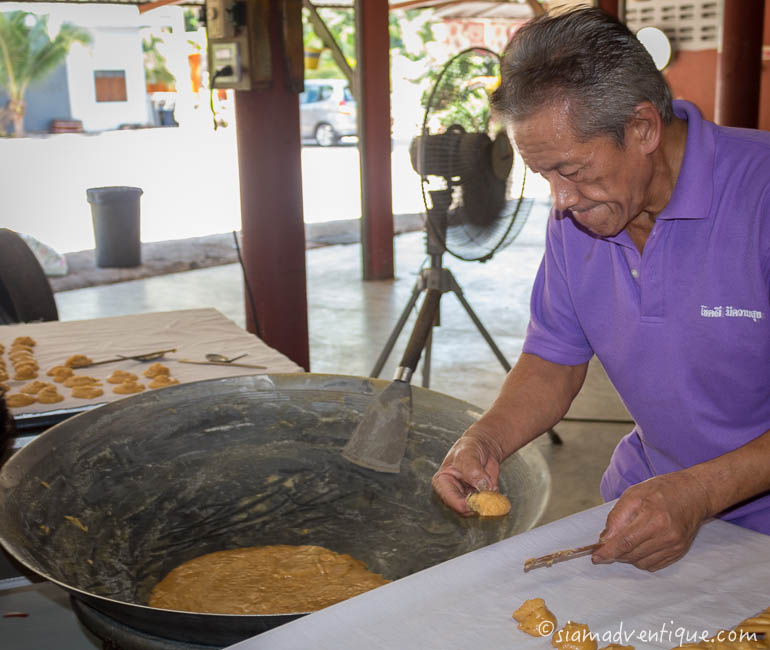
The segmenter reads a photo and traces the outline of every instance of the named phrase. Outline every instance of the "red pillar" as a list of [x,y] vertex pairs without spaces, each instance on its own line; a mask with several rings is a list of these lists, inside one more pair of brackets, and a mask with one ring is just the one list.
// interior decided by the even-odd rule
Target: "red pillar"
[[598,0],[598,7],[604,11],[618,18],[620,17],[619,12],[619,0]]
[[361,232],[364,280],[381,280],[393,277],[393,221],[391,187],[390,82],[389,51],[389,0],[355,0],[357,40],[357,61],[359,138],[362,208]]
[[272,86],[267,90],[235,91],[243,241],[242,249],[246,276],[253,295],[258,323],[258,332],[253,321],[248,295],[246,299],[247,329],[309,371],[309,354],[305,254],[301,172],[301,149],[298,96],[287,88],[282,41],[281,0],[269,0],[269,30],[272,64]]
[[716,102],[715,119],[720,125],[752,128],[757,128],[758,124],[761,70],[762,38],[765,0],[725,0],[723,17],[722,46],[718,56],[717,69]]

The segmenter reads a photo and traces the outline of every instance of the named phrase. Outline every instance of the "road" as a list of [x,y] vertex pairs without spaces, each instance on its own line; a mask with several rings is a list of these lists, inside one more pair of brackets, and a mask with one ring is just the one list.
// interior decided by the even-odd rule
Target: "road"
[[[181,127],[103,132],[99,134],[66,134],[0,139],[0,157],[5,163],[0,179],[0,194],[4,201],[2,226],[32,235],[60,252],[92,249],[94,245],[90,208],[86,200],[86,188],[121,185],[141,187],[142,241],[157,241],[186,238],[226,232],[240,228],[240,212],[236,141],[234,128],[217,130]],[[307,145],[302,148],[303,195],[305,221],[311,223],[360,217],[360,182],[358,150],[354,143],[329,148]],[[423,208],[418,175],[411,169],[407,141],[395,140],[392,154],[393,210],[395,214],[421,213]],[[540,182],[527,187],[527,196],[547,196]]]
[[[323,148],[312,145],[303,146],[302,154],[303,174],[303,195],[305,210],[305,221],[309,223],[340,219],[361,218],[360,195],[359,155],[357,145],[352,143],[334,147]],[[393,214],[416,213],[423,211],[419,177],[413,170],[409,161],[408,142],[395,140],[392,155]]]
[[[4,198],[3,226],[30,234],[61,252],[89,249],[94,246],[89,204],[86,200],[86,188],[122,185],[142,187],[142,239],[147,242],[207,235],[240,228],[239,190],[235,133],[233,127],[217,131],[180,128],[157,128],[132,131],[114,131],[97,134],[67,134],[0,140],[0,155],[6,163],[0,178],[0,193]],[[303,193],[306,222],[317,222],[360,217],[360,185],[358,150],[354,144],[324,149],[316,146],[304,146],[302,152]],[[393,152],[394,211],[398,213],[422,211],[418,176],[411,170],[406,143],[397,143]]]

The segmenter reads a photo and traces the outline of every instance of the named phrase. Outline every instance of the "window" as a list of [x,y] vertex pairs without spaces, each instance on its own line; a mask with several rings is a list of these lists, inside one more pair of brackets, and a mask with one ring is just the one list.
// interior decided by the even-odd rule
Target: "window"
[[696,50],[715,49],[719,47],[724,0],[627,0],[625,4],[625,23],[634,33],[645,26],[655,26],[663,30],[677,50]]
[[300,94],[300,103],[304,104],[317,102],[319,98],[319,87],[311,85],[306,85],[304,92]]
[[125,76],[125,70],[94,70],[95,93],[97,102],[123,102],[127,101],[127,94]]

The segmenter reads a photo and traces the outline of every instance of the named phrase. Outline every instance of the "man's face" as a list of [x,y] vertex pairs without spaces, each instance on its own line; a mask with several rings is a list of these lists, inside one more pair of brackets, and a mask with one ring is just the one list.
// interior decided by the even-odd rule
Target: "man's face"
[[513,124],[513,134],[516,145],[525,162],[531,170],[541,174],[550,184],[555,208],[562,211],[569,209],[578,223],[598,236],[615,236],[645,209],[646,195],[652,176],[652,166],[648,157],[643,154],[631,130],[627,128],[625,146],[621,148],[610,137],[600,136],[584,142],[575,135],[569,124],[566,102],[547,106],[531,117]]

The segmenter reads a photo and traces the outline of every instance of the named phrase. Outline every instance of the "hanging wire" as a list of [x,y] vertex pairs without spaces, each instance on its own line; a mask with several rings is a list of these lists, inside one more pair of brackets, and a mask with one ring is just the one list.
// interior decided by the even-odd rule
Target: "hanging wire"
[[248,279],[237,236],[237,231],[232,230],[237,255],[242,272],[245,287],[248,298],[252,320],[255,330],[256,335],[261,339],[261,331],[259,325],[254,298]]

